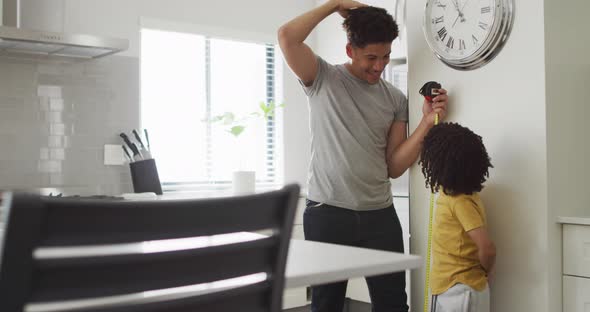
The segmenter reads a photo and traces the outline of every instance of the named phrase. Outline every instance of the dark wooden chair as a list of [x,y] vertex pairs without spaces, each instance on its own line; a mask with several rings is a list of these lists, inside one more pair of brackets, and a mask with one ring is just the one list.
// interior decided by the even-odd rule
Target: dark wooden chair
[[298,185],[289,185],[280,190],[245,196],[204,199],[135,201],[40,197],[36,195],[13,193],[6,202],[8,216],[4,231],[4,246],[0,266],[0,311],[5,312],[25,311],[32,312],[67,311],[116,311],[137,312],[162,311],[170,312],[191,311],[239,312],[248,311],[280,311],[285,280],[284,275],[292,225],[299,193]]

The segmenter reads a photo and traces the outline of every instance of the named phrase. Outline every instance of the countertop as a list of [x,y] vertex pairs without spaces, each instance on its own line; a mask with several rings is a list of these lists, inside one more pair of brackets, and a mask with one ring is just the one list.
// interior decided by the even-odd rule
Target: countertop
[[556,218],[558,223],[566,224],[585,225],[590,225],[590,216],[584,217],[570,217],[572,216],[567,217],[563,216],[560,216]]

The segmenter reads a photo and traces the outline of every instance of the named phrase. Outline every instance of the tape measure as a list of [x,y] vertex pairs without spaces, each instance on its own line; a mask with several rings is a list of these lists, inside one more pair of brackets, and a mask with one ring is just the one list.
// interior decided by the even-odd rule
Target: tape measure
[[[429,304],[429,289],[430,275],[431,257],[432,235],[433,214],[434,206],[434,192],[431,192],[430,197],[429,211],[428,234],[427,248],[426,261],[425,282],[424,293],[424,307],[423,311],[427,312]],[[431,81],[424,84],[423,86],[419,91],[420,94],[424,96],[425,99],[431,102],[434,97],[439,94],[437,90],[442,87],[440,83],[433,81]],[[435,116],[434,124],[437,125],[439,122],[439,117],[437,113]]]

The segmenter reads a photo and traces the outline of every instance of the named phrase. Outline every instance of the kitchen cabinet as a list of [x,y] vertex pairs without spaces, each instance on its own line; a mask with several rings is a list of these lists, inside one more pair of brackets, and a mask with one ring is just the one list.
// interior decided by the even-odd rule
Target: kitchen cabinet
[[586,312],[590,311],[590,218],[559,218],[560,223],[564,223],[562,229],[563,235],[563,312]]

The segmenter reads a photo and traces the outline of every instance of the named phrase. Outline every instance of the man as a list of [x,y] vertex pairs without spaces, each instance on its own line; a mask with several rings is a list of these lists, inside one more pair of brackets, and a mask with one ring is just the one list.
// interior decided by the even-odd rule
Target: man
[[[403,241],[401,227],[394,208],[389,178],[398,178],[417,160],[424,136],[433,125],[436,113],[442,119],[446,113],[447,99],[446,91],[441,88],[432,103],[424,101],[422,120],[411,136],[407,136],[408,107],[406,99],[402,92],[380,78],[389,60],[392,42],[398,35],[397,25],[391,16],[383,9],[368,6],[352,0],[329,0],[324,4],[290,21],[281,27],[278,33],[279,43],[287,63],[299,79],[308,98],[310,110],[310,124],[312,139],[307,208],[304,214],[304,233],[307,240],[317,241],[399,252],[403,252]],[[345,18],[343,25],[349,39],[345,50],[351,62],[339,65],[331,65],[315,54],[303,41],[324,18],[336,12]],[[366,278],[374,311],[408,311],[405,289],[405,272]],[[313,286],[312,291],[312,312],[342,312],[347,282]]]

